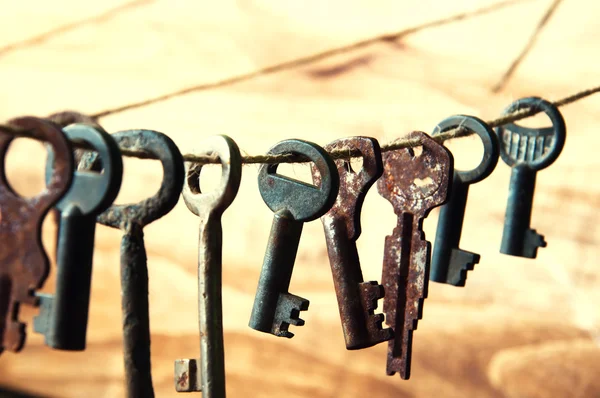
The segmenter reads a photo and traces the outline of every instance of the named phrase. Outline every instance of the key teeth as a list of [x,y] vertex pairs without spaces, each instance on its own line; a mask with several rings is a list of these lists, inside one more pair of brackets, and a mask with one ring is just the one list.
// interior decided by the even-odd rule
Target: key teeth
[[288,331],[289,325],[302,326],[306,323],[303,319],[299,318],[300,312],[308,310],[309,304],[308,300],[298,296],[288,293],[281,293],[279,296],[274,319],[272,331],[275,336],[282,337],[291,338],[295,335]]
[[367,281],[359,284],[359,289],[364,310],[365,310],[366,322],[368,322],[367,328],[372,338],[372,343],[376,344],[393,339],[393,332],[391,328],[383,328],[384,314],[380,313],[375,314],[374,312],[378,306],[378,300],[384,297],[384,287],[376,281]]
[[539,234],[534,229],[530,229],[526,231],[525,242],[523,253],[524,256],[528,258],[537,258],[537,251],[539,247],[543,248],[547,246],[547,243],[543,235]]
[[376,281],[370,281],[366,282],[359,283],[359,288],[363,304],[366,311],[371,314],[377,309],[378,305],[378,300],[384,297],[384,290],[383,286]]
[[452,250],[446,283],[460,287],[465,287],[468,271],[474,270],[475,265],[479,263],[480,259],[480,255],[456,248],[452,249]]

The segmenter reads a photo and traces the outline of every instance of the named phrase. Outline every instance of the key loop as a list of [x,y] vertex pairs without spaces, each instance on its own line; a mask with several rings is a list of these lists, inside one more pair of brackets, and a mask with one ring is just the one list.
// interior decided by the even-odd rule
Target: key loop
[[[339,190],[339,177],[335,163],[324,149],[314,143],[297,139],[288,139],[278,143],[269,150],[268,155],[287,154],[289,153],[306,157],[313,162],[321,177],[321,186],[317,187],[276,173],[278,164],[266,164],[261,167],[258,177],[259,190],[265,203],[273,212],[288,211],[294,220],[304,222],[315,220],[325,214],[331,207],[335,201]],[[301,195],[297,194],[299,190],[303,191]]]
[[[163,167],[163,178],[160,188],[155,195],[136,204],[113,205],[97,217],[99,223],[115,228],[124,228],[127,224],[136,223],[142,227],[164,216],[177,204],[184,180],[185,173],[182,155],[173,141],[164,134],[153,130],[137,129],[122,131],[112,134],[119,147],[126,150],[140,150],[154,155],[160,160]],[[91,164],[97,167],[97,154],[88,151],[82,158],[81,164],[86,168]]]
[[478,166],[471,170],[467,171],[454,169],[454,173],[460,177],[461,181],[467,184],[471,184],[479,182],[488,177],[494,171],[499,159],[499,147],[496,136],[493,131],[486,122],[476,117],[464,115],[454,115],[443,120],[433,130],[432,137],[452,129],[462,127],[479,136],[482,142],[484,149],[482,159]]
[[[559,156],[564,146],[566,138],[566,127],[564,119],[561,113],[555,105],[550,102],[539,97],[527,97],[518,100],[509,105],[503,112],[503,116],[520,110],[523,108],[530,108],[543,111],[551,120],[552,126],[544,128],[531,128],[520,126],[514,123],[510,123],[496,128],[495,131],[501,144],[500,147],[500,155],[505,163],[509,166],[525,166],[537,171],[544,169],[553,163]],[[505,133],[516,133],[521,136],[530,137],[542,137],[543,147],[544,152],[538,159],[526,160],[521,160],[515,159],[508,153],[505,145],[503,145]],[[545,139],[551,135],[553,139],[549,149],[545,151]]]
[[[106,209],[114,200],[117,196],[122,182],[123,164],[119,147],[111,135],[99,126],[77,123],[64,127],[63,132],[70,141],[77,142],[84,142],[91,146],[98,154],[103,170],[102,174],[91,171],[75,171],[72,184],[67,192],[55,206],[58,210],[63,211],[68,206],[76,205],[83,215],[96,214]],[[50,182],[54,157],[54,151],[50,150],[48,157],[46,171],[46,182]],[[85,194],[92,188],[95,195]]]
[[215,135],[207,139],[202,143],[202,147],[206,149],[203,155],[210,156],[216,155],[220,159],[222,171],[219,186],[214,190],[206,193],[202,192],[200,185],[200,175],[203,165],[189,162],[185,162],[186,174],[186,180],[183,186],[182,195],[185,203],[189,210],[197,216],[199,216],[207,211],[223,213],[231,204],[234,200],[238,192],[241,180],[242,168],[241,153],[235,141],[229,137],[224,135]]
[[5,172],[6,168],[5,161],[8,149],[15,136],[4,132],[0,129],[0,189],[6,201],[8,194],[14,201],[35,205],[38,209],[38,214],[43,214],[70,188],[73,178],[74,162],[70,144],[67,138],[59,126],[49,121],[38,118],[26,116],[9,120],[10,125],[29,131],[34,138],[47,142],[52,148],[56,156],[52,166],[50,176],[47,180],[45,191],[32,198],[24,198],[15,192],[8,182]]
[[[344,181],[344,184],[340,184],[338,195],[334,205],[324,217],[343,218],[346,222],[346,230],[350,239],[356,239],[361,235],[360,214],[364,200],[368,191],[383,173],[383,164],[380,147],[378,142],[375,138],[359,136],[337,139],[324,147],[325,151],[346,150],[358,151],[364,162],[360,170],[349,170],[350,164],[350,159],[335,159],[340,181]],[[315,173],[316,166],[310,164],[313,171],[313,180],[316,185],[321,183],[320,175]]]

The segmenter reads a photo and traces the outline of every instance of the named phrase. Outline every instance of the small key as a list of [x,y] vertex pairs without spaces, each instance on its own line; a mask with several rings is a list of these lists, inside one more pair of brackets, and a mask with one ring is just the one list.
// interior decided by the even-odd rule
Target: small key
[[471,116],[457,115],[446,119],[436,126],[432,135],[433,136],[458,127],[462,127],[473,133],[477,134],[481,138],[484,149],[482,160],[474,170],[466,171],[454,170],[452,189],[449,202],[441,207],[438,222],[432,257],[430,279],[432,281],[450,284],[456,286],[465,286],[468,270],[473,270],[475,265],[480,262],[480,255],[459,249],[459,245],[462,229],[468,193],[470,185],[481,181],[489,176],[496,167],[499,157],[499,151],[496,136],[490,127],[482,120]]
[[25,343],[26,333],[25,324],[18,321],[20,303],[38,307],[39,301],[34,292],[42,287],[49,273],[49,262],[41,240],[41,225],[50,208],[65,194],[71,185],[74,167],[71,147],[66,137],[58,126],[48,121],[31,117],[23,117],[9,121],[9,125],[27,130],[35,137],[46,141],[53,148],[54,160],[51,176],[44,191],[34,198],[23,198],[13,191],[6,179],[5,170],[6,152],[15,136],[0,129],[0,240],[3,246],[0,256],[0,333],[1,338],[0,353],[6,349],[15,352],[20,351]]
[[237,194],[241,180],[242,164],[240,152],[235,142],[229,137],[221,135],[212,137],[203,144],[206,149],[206,156],[216,155],[220,160],[222,168],[221,182],[218,188],[212,192],[202,193],[200,186],[200,175],[202,166],[197,164],[187,164],[187,181],[184,185],[182,195],[189,210],[200,218],[198,262],[198,307],[201,354],[200,359],[183,359],[175,361],[175,387],[177,392],[203,391],[203,398],[226,397],[222,312],[222,233],[221,216],[234,200]]
[[453,158],[449,151],[424,133],[416,131],[407,136],[409,140],[414,140],[422,144],[422,153],[417,156],[412,148],[391,151],[383,153],[384,173],[377,183],[378,192],[392,204],[395,213],[398,217],[398,223],[392,234],[386,237],[384,254],[382,282],[385,292],[383,309],[386,316],[386,322],[394,331],[394,338],[388,342],[387,374],[392,375],[399,372],[402,379],[409,379],[410,373],[412,342],[412,333],[422,315],[423,300],[427,297],[431,244],[426,240],[422,227],[424,219],[432,209],[447,202],[451,186],[451,176],[453,172]]
[[[76,351],[85,350],[90,295],[96,216],[106,209],[115,199],[120,189],[123,168],[120,150],[113,138],[101,128],[83,124],[72,124],[62,130],[70,141],[84,141],[99,152],[103,168],[103,174],[76,170],[70,189],[55,207],[60,213],[57,246],[57,273],[55,294],[37,293],[41,304],[39,315],[34,318],[34,331],[45,335],[45,344],[55,349]],[[50,151],[46,171],[46,179],[48,183],[53,171],[54,155]]]
[[528,97],[516,101],[505,110],[504,114],[512,113],[523,108],[531,108],[545,112],[549,117],[552,123],[552,127],[542,128],[526,128],[512,123],[496,128],[500,143],[500,154],[504,162],[512,168],[502,240],[500,253],[529,258],[536,258],[538,247],[546,247],[545,238],[530,227],[536,176],[537,172],[549,166],[558,158],[564,146],[566,138],[566,128],[564,120],[556,106],[549,102],[537,97]]
[[[121,287],[125,372],[126,376],[127,396],[131,398],[143,397],[154,398],[150,361],[150,337],[148,295],[148,274],[146,253],[143,236],[143,227],[164,216],[177,204],[184,180],[185,174],[182,155],[172,140],[162,133],[150,130],[130,130],[111,134],[121,149],[128,150],[136,149],[155,155],[161,161],[163,168],[163,179],[158,192],[153,196],[136,204],[113,205],[97,217],[97,221],[104,225],[123,230],[124,234],[121,243]],[[80,169],[99,169],[96,155],[88,152],[81,160]]]
[[266,164],[261,167],[258,179],[261,196],[269,208],[275,213],[249,324],[253,329],[281,337],[291,338],[294,334],[288,331],[289,325],[303,326],[304,321],[299,318],[299,313],[308,309],[309,301],[288,292],[300,238],[304,222],[315,220],[327,212],[334,203],[339,187],[339,178],[335,164],[326,151],[317,145],[306,141],[291,139],[277,143],[268,154],[292,154],[301,155],[314,162],[321,175],[321,183],[319,188],[275,173],[278,165]]
[[[384,287],[375,281],[364,282],[356,242],[361,233],[360,212],[367,192],[370,188],[383,173],[383,166],[380,148],[376,139],[365,137],[355,137],[336,140],[325,147],[327,151],[342,149],[357,149],[363,157],[363,165],[360,171],[352,170],[349,160],[341,159],[335,161],[340,181],[339,193],[333,206],[321,219],[324,228],[328,252],[346,346],[348,350],[367,348],[391,339],[393,335],[390,327],[382,330],[383,314],[374,314],[378,300],[384,296]],[[312,164],[313,180],[317,186],[320,182],[320,175]]]

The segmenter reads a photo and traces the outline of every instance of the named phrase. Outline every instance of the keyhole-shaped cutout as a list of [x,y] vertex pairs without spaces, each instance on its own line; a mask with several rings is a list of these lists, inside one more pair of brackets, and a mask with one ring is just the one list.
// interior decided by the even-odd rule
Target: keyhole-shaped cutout
[[353,157],[348,160],[344,160],[344,166],[347,172],[352,172],[350,173],[358,174],[362,170],[363,164],[363,158],[364,157],[361,156],[357,157]]
[[28,138],[19,137],[12,141],[6,153],[5,160],[5,172],[8,183],[17,194],[24,198],[31,198],[40,194],[46,186],[45,179],[45,173],[47,157],[47,150],[41,142]]

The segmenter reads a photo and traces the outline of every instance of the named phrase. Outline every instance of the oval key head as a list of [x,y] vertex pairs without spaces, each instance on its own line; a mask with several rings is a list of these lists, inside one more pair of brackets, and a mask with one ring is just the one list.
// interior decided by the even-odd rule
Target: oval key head
[[[100,213],[110,206],[118,194],[122,182],[123,166],[120,149],[114,139],[105,131],[101,127],[78,123],[69,125],[62,130],[71,142],[85,142],[98,152],[99,158],[103,169],[102,173],[80,170],[75,171],[72,185],[66,195],[54,206],[62,212],[66,206],[76,205],[83,215]],[[49,184],[53,172],[54,152],[50,150],[46,168],[46,180]]]
[[540,128],[528,128],[511,123],[495,128],[500,142],[500,154],[504,162],[510,166],[524,165],[536,171],[542,170],[554,162],[560,154],[564,146],[566,137],[566,129],[564,119],[556,106],[546,100],[536,97],[527,97],[516,101],[504,110],[504,114],[509,114],[525,108],[532,108],[536,110],[541,110],[548,115],[552,123],[552,127]]
[[[156,156],[160,160],[163,167],[163,179],[159,190],[155,195],[136,204],[113,205],[97,217],[99,223],[120,229],[126,223],[136,223],[143,227],[165,215],[177,204],[184,180],[184,168],[182,155],[173,141],[167,135],[151,130],[127,130],[111,134],[121,149],[130,150],[140,150]],[[79,169],[93,169],[98,170],[99,166],[97,154],[88,153],[81,158]]]
[[[340,181],[345,181],[340,186],[335,203],[326,216],[343,219],[345,221],[349,239],[357,239],[361,232],[360,215],[366,194],[370,188],[383,173],[383,166],[380,147],[376,139],[369,137],[349,137],[333,141],[324,147],[325,151],[348,150],[355,150],[359,152],[363,162],[360,170],[354,170],[351,166],[349,159],[335,159]],[[322,184],[320,174],[314,172],[317,166],[310,164],[313,171],[313,180],[316,185]]]
[[274,212],[285,210],[289,212],[294,220],[304,222],[315,220],[325,214],[334,203],[338,193],[339,185],[339,177],[335,163],[324,149],[311,142],[295,139],[291,139],[280,142],[270,149],[268,155],[289,154],[302,155],[314,163],[320,174],[321,183],[319,187],[277,174],[277,164],[266,164],[261,167],[258,178],[259,188],[262,198],[269,208]]
[[496,136],[491,128],[482,120],[476,117],[461,115],[455,115],[441,121],[434,129],[432,136],[434,136],[455,128],[464,128],[473,133],[477,134],[483,143],[484,151],[480,164],[474,169],[469,171],[465,171],[454,169],[454,173],[458,175],[461,181],[467,184],[471,184],[479,182],[486,178],[492,173],[496,166],[499,158],[499,150]]
[[199,216],[209,210],[221,213],[232,203],[236,196],[240,185],[242,169],[241,155],[238,146],[230,137],[223,135],[216,135],[205,140],[202,145],[205,150],[206,155],[218,157],[221,163],[222,171],[220,183],[218,188],[211,192],[204,193],[201,189],[200,184],[200,175],[203,165],[186,162],[186,181],[183,186],[182,196],[189,210],[196,215]]

